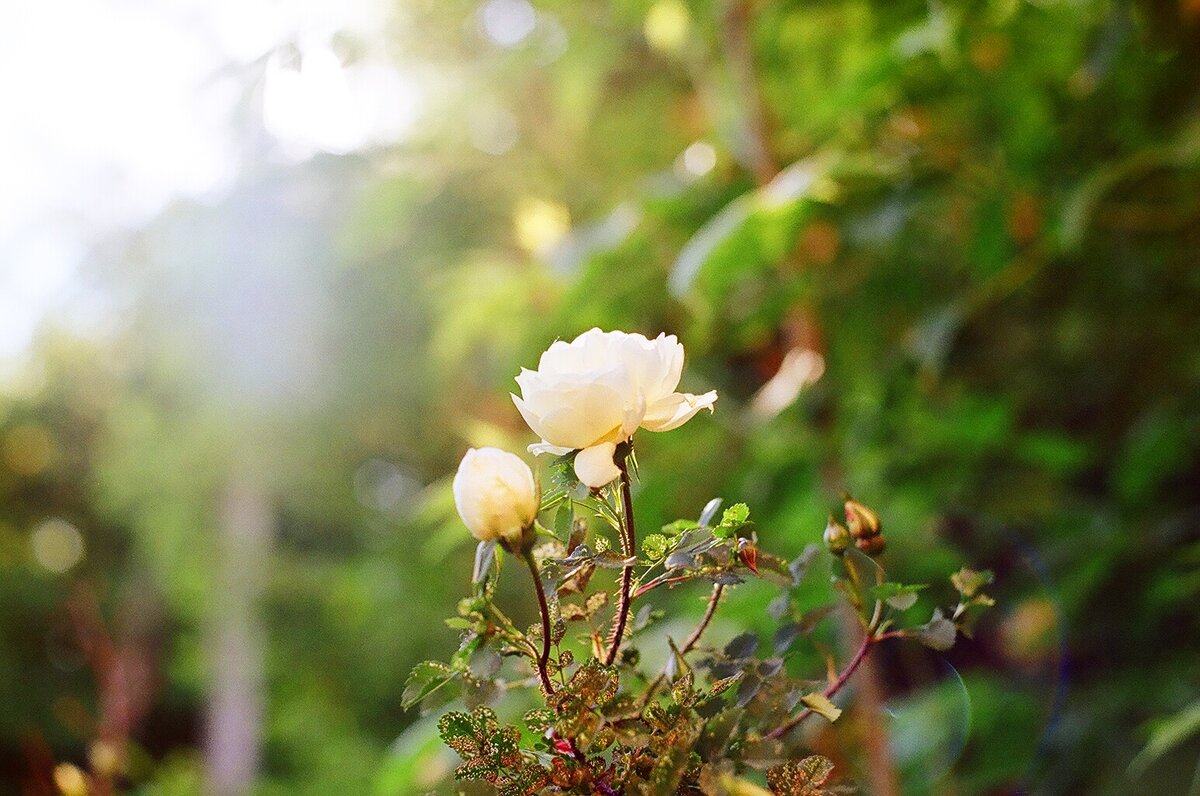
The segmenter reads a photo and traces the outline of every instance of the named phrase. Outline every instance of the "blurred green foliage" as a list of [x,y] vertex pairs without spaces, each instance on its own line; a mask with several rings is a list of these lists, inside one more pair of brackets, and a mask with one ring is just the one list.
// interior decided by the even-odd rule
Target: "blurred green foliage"
[[[205,712],[227,593],[220,496],[248,477],[271,509],[271,537],[249,562],[265,707],[258,793],[418,793],[452,766],[430,722],[399,708],[405,675],[416,661],[445,655],[456,635],[442,623],[469,582],[472,544],[454,515],[447,477],[469,443],[519,448],[532,440],[504,393],[550,340],[597,326],[679,334],[689,353],[683,389],[720,389],[717,413],[668,436],[639,438],[641,527],[695,515],[713,494],[751,505],[766,544],[785,553],[817,540],[843,488],[888,517],[890,569],[915,584],[966,563],[995,570],[999,609],[943,660],[924,652],[885,651],[876,668],[896,714],[888,726],[905,793],[1185,793],[1194,783],[1200,616],[1200,15],[1195,2],[873,2],[539,1],[535,27],[511,48],[484,37],[475,2],[414,0],[397,7],[397,50],[443,78],[418,132],[394,147],[286,163],[253,128],[254,164],[219,203],[176,204],[144,229],[116,236],[95,253],[92,276],[121,300],[120,333],[93,341],[46,329],[24,386],[0,398],[0,760],[6,793],[46,793],[55,761],[83,764],[112,694],[146,698],[127,729],[136,746],[127,782],[137,793],[183,794],[201,791]],[[733,596],[713,640],[768,628],[763,590]],[[96,628],[153,675],[104,681],[94,662]],[[517,577],[501,598],[521,620],[534,616]],[[814,739],[830,756],[857,743],[852,733]],[[251,103],[261,64],[239,68]],[[678,599],[698,616],[701,594]]]

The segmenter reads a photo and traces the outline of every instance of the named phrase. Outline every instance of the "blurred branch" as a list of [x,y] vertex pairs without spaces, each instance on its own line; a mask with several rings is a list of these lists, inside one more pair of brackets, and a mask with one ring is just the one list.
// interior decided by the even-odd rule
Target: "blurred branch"
[[270,548],[275,516],[264,489],[254,476],[243,472],[232,475],[221,498],[218,534],[217,602],[211,607],[210,664],[213,678],[205,730],[205,757],[208,792],[216,796],[242,796],[250,792],[257,777],[263,716],[262,678],[263,640],[256,613],[262,587],[261,576]]
[[736,87],[744,106],[744,121],[746,137],[746,156],[757,183],[761,186],[770,182],[780,170],[770,148],[769,120],[756,71],[751,32],[754,0],[728,0],[721,16],[721,22],[723,51],[732,71]]

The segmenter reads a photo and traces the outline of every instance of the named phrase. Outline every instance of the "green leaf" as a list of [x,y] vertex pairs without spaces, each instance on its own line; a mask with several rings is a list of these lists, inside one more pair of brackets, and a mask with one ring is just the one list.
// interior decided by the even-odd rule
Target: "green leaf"
[[977,571],[964,567],[949,577],[951,582],[964,598],[973,598],[981,588],[994,582],[994,574],[988,570]]
[[724,510],[720,524],[713,531],[713,535],[719,538],[728,538],[747,523],[749,516],[749,507],[744,503],[737,503]]
[[887,582],[875,586],[872,590],[876,598],[883,601],[896,610],[904,611],[913,606],[917,600],[917,593],[926,588],[928,584],[918,584],[914,585],[891,582]]
[[955,624],[944,616],[940,608],[936,608],[930,622],[916,629],[916,638],[923,644],[937,651],[947,651],[954,645],[957,635],[957,628]]
[[549,479],[553,488],[569,492],[578,486],[579,482],[574,469],[574,460],[578,452],[574,451],[554,459],[549,466]]
[[527,776],[525,762],[520,751],[520,732],[513,726],[499,726],[495,713],[489,707],[479,706],[469,714],[459,711],[448,712],[439,722],[439,733],[445,743],[462,757],[465,762],[455,770],[455,779],[484,780],[502,787]]
[[672,697],[676,703],[682,707],[689,707],[695,702],[696,694],[694,687],[694,676],[693,672],[689,670],[682,675],[672,686]]
[[444,663],[435,661],[424,661],[416,665],[410,673],[402,693],[401,700],[403,708],[408,709],[422,702],[439,690],[456,679],[460,674]]
[[788,564],[788,570],[792,578],[793,585],[799,585],[803,579],[810,565],[822,549],[820,546],[814,543],[809,543],[804,549],[795,559]]
[[842,556],[838,558],[835,567],[835,585],[847,598],[856,609],[861,610],[873,597],[871,589],[884,582],[884,574],[880,565],[853,546],[846,550]]
[[822,693],[817,692],[804,695],[800,700],[804,705],[815,713],[823,716],[831,722],[835,722],[842,714],[842,710],[836,707],[829,698]]
[[709,691],[709,697],[715,697],[722,694],[737,683],[744,676],[744,672],[740,671],[731,676],[714,681],[711,685]]
[[636,557],[627,557],[623,556],[614,550],[604,550],[599,552],[593,557],[592,561],[596,566],[613,569],[619,569],[636,564]]
[[528,710],[523,717],[523,721],[530,730],[537,733],[543,732],[554,724],[554,715],[552,711],[544,708]]
[[662,532],[669,536],[676,536],[686,531],[701,527],[698,523],[694,521],[685,519],[678,519],[661,527]]
[[569,539],[573,527],[574,515],[574,506],[573,501],[568,499],[562,505],[555,514],[553,525],[553,529],[556,536],[561,540],[565,540]]
[[1152,730],[1148,743],[1135,757],[1128,767],[1131,776],[1140,777],[1152,763],[1178,746],[1200,732],[1200,701],[1196,701],[1182,711],[1170,717],[1160,720]]
[[473,627],[473,623],[466,619],[459,617],[451,617],[444,620],[446,626],[452,629],[461,630],[467,629]]
[[665,536],[661,534],[650,534],[642,541],[642,551],[644,556],[651,561],[656,561],[664,557],[671,544],[669,539]]

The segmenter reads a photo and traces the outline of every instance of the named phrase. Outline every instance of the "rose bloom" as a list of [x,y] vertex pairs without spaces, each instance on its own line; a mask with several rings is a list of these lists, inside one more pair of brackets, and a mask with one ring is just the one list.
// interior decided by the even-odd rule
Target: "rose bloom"
[[538,489],[530,467],[517,455],[495,448],[469,449],[460,464],[453,481],[453,491],[456,507],[464,523],[473,536],[482,541],[501,541],[514,548],[519,548],[539,509]]
[[531,452],[563,454],[579,449],[575,462],[576,474],[582,482],[595,489],[613,481],[621,472],[613,461],[616,445],[629,439],[639,427],[652,431],[666,431],[679,427],[704,408],[712,411],[717,395],[714,390],[699,396],[676,392],[684,361],[684,349],[675,336],[661,334],[654,339],[618,331],[604,332],[595,327],[570,342],[556,341],[542,354],[536,372],[524,368],[516,378],[522,396],[511,396],[530,428],[543,439],[529,448]]

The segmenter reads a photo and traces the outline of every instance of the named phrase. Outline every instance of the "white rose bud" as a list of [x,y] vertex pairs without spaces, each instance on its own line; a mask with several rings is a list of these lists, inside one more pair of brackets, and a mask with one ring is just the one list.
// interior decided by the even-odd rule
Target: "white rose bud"
[[539,495],[532,471],[526,463],[516,455],[496,448],[469,449],[460,464],[453,481],[453,492],[458,513],[472,535],[482,541],[497,541],[509,549],[521,550],[533,539],[532,526],[539,509]]
[[614,480],[621,473],[613,459],[617,445],[629,439],[639,427],[652,431],[666,431],[679,427],[705,408],[711,412],[718,395],[713,390],[700,396],[676,392],[684,361],[684,349],[674,335],[660,335],[654,339],[619,331],[603,332],[595,327],[568,343],[559,340],[541,355],[537,371],[523,369],[516,379],[522,396],[511,396],[530,428],[543,439],[530,447],[530,452],[563,454],[579,449],[575,464],[576,475],[588,486],[598,488]]

